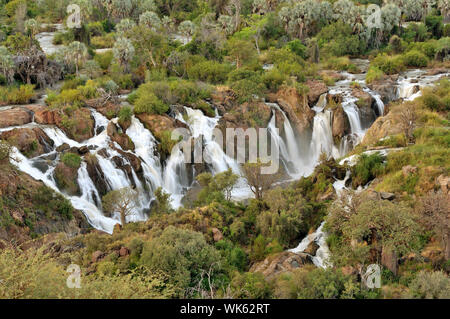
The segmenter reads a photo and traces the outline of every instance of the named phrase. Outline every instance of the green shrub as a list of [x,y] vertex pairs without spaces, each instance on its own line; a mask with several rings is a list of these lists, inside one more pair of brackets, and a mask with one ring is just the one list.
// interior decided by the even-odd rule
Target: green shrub
[[119,118],[119,123],[123,123],[130,122],[133,114],[133,110],[129,106],[125,106],[121,108],[118,114]]
[[380,54],[372,61],[371,65],[372,65],[378,68],[386,74],[390,75],[391,74],[396,74],[404,70],[405,68],[403,61],[402,56],[389,56],[383,53],[384,54]]
[[442,36],[443,28],[443,22],[442,24],[443,17],[434,15],[428,15],[425,20],[425,24],[427,28],[435,38],[439,38]]
[[135,102],[134,112],[137,114],[141,113],[156,114],[162,114],[166,113],[169,109],[169,105],[166,104],[162,101],[153,93],[146,90],[142,90],[138,93],[138,97]]
[[61,161],[67,166],[73,168],[79,168],[82,160],[80,156],[74,153],[66,152],[68,153],[64,153],[61,157]]
[[269,71],[264,73],[262,77],[262,81],[266,87],[269,92],[276,92],[279,88],[287,79],[287,77],[283,74],[276,68],[273,68],[273,69]]
[[307,48],[306,47],[300,40],[296,39],[287,43],[287,48],[292,52],[304,59],[306,59],[307,58],[306,53]]
[[17,88],[18,87],[0,87],[0,101],[9,104],[25,104],[29,103],[31,99],[34,95],[34,85],[24,84],[26,85],[21,85]]
[[100,54],[95,54],[94,59],[100,66],[103,70],[107,70],[111,64],[112,60],[113,60],[114,56],[112,51],[108,51]]
[[361,154],[356,165],[352,167],[352,184],[354,188],[365,185],[372,180],[377,176],[384,172],[384,166],[385,168],[384,159],[379,153],[375,153],[371,155]]
[[228,73],[231,71],[232,67],[228,64],[223,64],[216,61],[203,61],[205,62],[198,63],[188,69],[188,75],[190,79],[203,81],[217,84],[218,83],[223,83],[226,81]]
[[408,52],[403,56],[403,60],[405,65],[411,67],[426,67],[428,63],[428,60],[426,56],[422,53],[416,50],[413,50]]
[[443,36],[446,37],[450,37],[450,24],[446,24],[444,27],[443,32]]
[[4,141],[1,141],[0,139],[0,163],[5,163],[9,161],[11,150],[11,145]]

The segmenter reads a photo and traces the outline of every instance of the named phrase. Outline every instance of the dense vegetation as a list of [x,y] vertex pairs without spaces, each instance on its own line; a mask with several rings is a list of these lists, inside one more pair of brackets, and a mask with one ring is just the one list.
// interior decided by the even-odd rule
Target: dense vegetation
[[[10,163],[11,145],[0,140],[0,235],[18,227],[28,228],[32,244],[0,241],[0,298],[221,298],[450,298],[450,263],[449,192],[437,180],[448,179],[450,171],[450,80],[442,79],[414,101],[397,101],[389,104],[385,116],[392,116],[392,125],[401,129],[384,139],[358,146],[351,153],[359,157],[353,167],[323,156],[311,175],[281,186],[270,187],[276,179],[262,180],[256,175],[255,200],[232,202],[230,194],[238,178],[231,170],[218,174],[202,173],[195,178],[199,191],[186,201],[185,208],[171,209],[169,197],[161,188],[157,190],[146,222],[124,223],[136,195],[131,189],[116,190],[103,196],[102,203],[108,215],[119,211],[123,227],[117,227],[112,235],[95,231],[69,236],[58,234],[46,241],[41,239],[44,234],[67,231],[64,227],[36,231],[36,222],[43,219],[70,222],[76,212],[67,199],[42,185],[30,185]],[[370,58],[365,83],[377,83],[410,68],[449,69],[450,53],[449,1],[410,0],[386,2],[380,9],[380,26],[368,28],[369,4],[381,5],[381,1],[201,0],[129,0],[125,1],[83,0],[0,0],[0,106],[27,104],[45,92],[48,111],[55,112],[60,120],[58,124],[72,138],[80,141],[93,132],[87,124],[92,120],[86,106],[104,108],[108,119],[118,117],[119,135],[129,126],[132,116],[167,116],[173,106],[186,105],[215,117],[210,101],[224,87],[231,91],[235,104],[254,106],[243,117],[261,126],[263,122],[257,103],[283,89],[293,89],[306,102],[309,94],[308,80],[318,80],[330,86],[337,80],[326,71],[360,72],[352,58]],[[332,265],[324,270],[311,264],[269,278],[254,269],[265,260],[272,261],[316,229],[325,220]],[[64,28],[52,40],[60,49],[45,57],[35,36],[55,23],[67,23],[66,6],[74,2],[81,7],[81,28]],[[69,149],[58,158],[56,182],[70,194],[80,191],[69,173],[78,170],[83,159]],[[382,288],[367,290],[360,284],[363,267],[373,263],[383,263]],[[66,267],[77,263],[82,269],[82,289],[66,288]],[[360,193],[352,191],[337,199],[332,183],[344,178],[347,170],[351,172],[350,189],[362,188]],[[168,153],[172,145],[166,131],[156,134],[160,149]],[[385,155],[362,153],[379,147],[401,148]],[[18,180],[19,186],[11,192],[2,180]],[[128,106],[117,104],[117,95],[127,93]],[[243,169],[249,179],[256,167],[246,164]],[[12,218],[14,212],[23,212],[24,219]],[[383,199],[382,193],[392,193],[394,199]]]

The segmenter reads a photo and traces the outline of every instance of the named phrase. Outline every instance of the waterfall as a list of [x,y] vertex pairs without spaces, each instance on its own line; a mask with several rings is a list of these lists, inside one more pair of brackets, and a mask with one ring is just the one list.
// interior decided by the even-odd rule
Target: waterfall
[[[84,213],[89,223],[95,228],[100,229],[110,234],[113,232],[114,226],[118,222],[110,218],[105,217],[99,209],[92,203],[82,197],[70,196],[63,194],[61,194],[70,200],[74,208],[78,209]],[[14,147],[12,149],[11,163],[17,166],[19,170],[23,171],[35,179],[43,182],[48,187],[59,193],[60,192],[54,181],[51,177],[52,169],[47,173],[43,173],[33,166],[32,160],[28,159],[24,156]]]
[[204,158],[212,165],[212,173],[215,174],[219,173],[231,168],[235,174],[240,174],[240,170],[236,161],[225,154],[221,145],[220,145],[214,140],[213,132],[220,118],[217,116],[213,118],[205,116],[201,110],[195,110],[186,106],[185,109],[187,115],[187,119],[185,122],[180,113],[176,118],[188,125],[191,132],[191,137],[196,138],[203,137],[204,146]]
[[313,167],[315,166],[319,159],[321,153],[324,153],[335,158],[341,157],[339,151],[334,144],[332,132],[332,113],[329,109],[316,114],[313,120],[313,131],[310,148],[311,148],[311,159],[314,164]]
[[312,242],[316,242],[319,247],[316,252],[315,256],[311,256],[313,263],[318,267],[322,268],[326,268],[330,266],[329,258],[330,254],[328,246],[326,242],[326,234],[323,230],[324,223],[326,222],[322,222],[318,229],[315,232],[308,235],[301,241],[297,247],[289,250],[290,252],[297,253],[303,253]]
[[381,96],[373,91],[367,88],[364,88],[364,91],[368,93],[374,98],[376,102],[379,115],[379,116],[383,116],[384,114],[384,110],[385,106],[382,100],[381,101]]
[[82,162],[78,171],[78,177],[77,181],[81,191],[81,198],[95,205],[101,209],[101,199],[99,194],[94,184],[91,179],[87,170],[87,166],[85,162]]
[[135,117],[133,116],[131,120],[131,124],[126,133],[134,144],[135,148],[134,153],[141,158],[142,162],[141,164],[143,169],[145,179],[153,191],[162,185],[162,178],[161,167],[159,159],[155,154],[157,142],[156,140],[149,130],[145,129],[143,124]]
[[185,158],[183,153],[179,145],[175,145],[172,150],[171,155],[166,165],[164,173],[164,189],[170,194],[172,199],[172,207],[177,208],[181,206],[181,201],[183,192],[186,188],[190,186],[186,168]]

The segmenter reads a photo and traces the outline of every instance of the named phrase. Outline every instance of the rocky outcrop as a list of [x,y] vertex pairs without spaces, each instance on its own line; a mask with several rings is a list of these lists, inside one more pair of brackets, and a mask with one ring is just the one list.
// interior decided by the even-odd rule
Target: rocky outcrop
[[115,142],[120,145],[120,147],[124,150],[134,150],[135,146],[131,139],[123,132],[121,127],[116,125],[112,122],[109,122],[107,128],[107,134],[113,142]]
[[381,139],[391,135],[395,135],[402,132],[401,126],[398,121],[398,117],[393,110],[386,115],[381,117],[378,117],[368,130],[365,135],[361,144],[365,146],[374,144]]
[[0,110],[0,128],[4,128],[6,127],[23,125],[31,122],[32,120],[32,114],[28,111],[25,109],[16,107],[17,108],[6,109],[4,110]]
[[306,254],[300,253],[299,254],[285,251],[276,255],[270,256],[263,261],[256,263],[251,267],[250,272],[259,272],[263,274],[269,280],[280,274],[285,272],[289,272],[301,267],[307,264],[312,264],[311,257]]
[[[90,228],[84,216],[81,212],[74,210],[71,219],[65,217],[60,213],[52,210],[48,208],[48,203],[45,203],[43,208],[36,200],[36,195],[42,196],[38,191],[44,188],[43,182],[35,180],[28,175],[10,167],[5,164],[0,171],[0,196],[10,199],[1,214],[9,214],[15,222],[4,224],[0,228],[0,250],[3,242],[7,246],[11,243],[16,247],[20,246],[22,250],[25,249],[25,243],[29,242],[38,235],[43,235],[63,232],[66,237],[72,237],[87,232]],[[47,195],[58,201],[57,196],[51,189],[46,188]]]
[[323,81],[315,80],[309,80],[305,83],[309,90],[309,91],[307,95],[308,97],[308,103],[310,106],[314,106],[317,102],[318,100],[321,95],[328,92],[328,88],[324,82]]
[[217,242],[223,239],[223,235],[221,231],[218,229],[214,227],[213,229],[212,227],[213,238],[215,242]]
[[368,87],[372,90],[376,91],[380,95],[382,100],[384,104],[386,104],[397,99],[397,82],[390,78],[386,78],[381,80],[372,82],[373,83],[368,84]]
[[376,118],[376,114],[374,108],[376,102],[374,98],[368,93],[359,88],[352,88],[352,96],[358,99],[355,104],[359,107],[360,118],[363,125],[368,125],[374,122]]
[[333,112],[332,126],[332,130],[333,138],[341,138],[350,133],[351,133],[351,129],[349,121],[347,116],[344,110],[343,110],[342,106],[338,106]]
[[94,129],[95,123],[90,110],[86,108],[80,108],[75,110],[69,115],[65,114],[62,110],[56,109],[49,109],[44,106],[35,105],[26,107],[34,113],[34,119],[36,123],[47,125],[55,125],[66,133],[68,137],[79,142],[86,140],[94,136]]
[[[310,128],[313,119],[315,115],[315,113],[304,100],[297,92],[295,88],[286,88],[281,90],[274,95],[270,95],[269,98],[270,100],[279,104],[282,109],[287,115],[292,123],[294,124],[296,129],[299,134],[303,133],[306,129]],[[319,95],[317,99],[321,96]]]
[[77,181],[78,173],[78,169],[76,168],[70,167],[60,161],[55,168],[54,172],[54,176],[56,183],[60,189],[66,192],[70,195],[78,195],[80,191],[79,186]]
[[156,139],[161,140],[163,136],[164,132],[170,132],[176,128],[181,127],[188,128],[185,124],[176,119],[172,118],[165,114],[163,115],[142,113],[135,116],[144,124],[144,126],[152,132]]
[[50,152],[53,148],[53,141],[46,135],[42,129],[36,127],[34,128],[19,128],[4,132],[0,134],[0,139],[8,141],[8,143],[16,147],[22,153],[27,157],[32,158],[42,154]]

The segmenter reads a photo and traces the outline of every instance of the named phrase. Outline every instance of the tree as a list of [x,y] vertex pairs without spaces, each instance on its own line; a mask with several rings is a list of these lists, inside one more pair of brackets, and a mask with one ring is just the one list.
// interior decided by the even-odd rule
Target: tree
[[200,202],[208,204],[214,200],[218,199],[222,199],[224,197],[227,201],[231,201],[231,194],[234,187],[239,177],[239,176],[233,173],[231,169],[227,169],[229,170],[216,174],[214,177],[211,173],[204,173],[200,174],[195,178],[198,182],[203,188],[198,197]]
[[114,45],[113,50],[114,57],[123,68],[124,68],[125,72],[129,72],[129,64],[132,59],[133,58],[135,53],[135,49],[133,45],[130,40],[122,37],[118,39]]
[[120,214],[120,220],[123,227],[126,223],[126,217],[132,214],[137,207],[138,195],[136,191],[128,187],[127,187],[116,190],[114,190],[106,194],[102,199],[103,207],[107,212],[112,213],[116,212]]
[[143,26],[145,26],[155,31],[160,29],[162,24],[160,19],[156,13],[151,11],[147,11],[147,12],[142,13],[139,18],[139,24]]
[[399,119],[400,125],[404,133],[406,140],[410,143],[414,142],[414,137],[413,133],[416,126],[416,124],[417,116],[413,105],[405,105],[400,112],[399,117]]
[[248,61],[254,57],[255,53],[253,46],[248,42],[242,40],[232,39],[228,42],[229,56],[235,61],[236,65],[236,68],[239,69],[242,65],[244,62]]
[[10,163],[9,162],[9,161],[11,157],[12,148],[10,144],[4,141],[1,141],[0,139],[0,164]]
[[278,173],[270,174],[263,174],[263,168],[270,166],[270,163],[263,163],[259,158],[256,163],[252,163],[248,162],[243,165],[242,166],[243,177],[245,178],[248,185],[250,189],[255,196],[257,200],[261,200],[263,198],[263,194],[268,190],[269,190],[273,183],[275,183],[280,177]]
[[29,19],[25,21],[24,26],[26,31],[30,36],[32,39],[39,31],[39,26],[38,22],[34,19]]
[[0,71],[3,75],[9,84],[13,81],[15,64],[14,63],[12,56],[9,52],[7,48],[3,46],[0,46]]
[[168,213],[172,211],[170,194],[165,192],[160,186],[159,188],[157,188],[154,194],[155,196],[155,200],[151,207],[151,212],[156,214],[161,213]]
[[425,217],[425,224],[439,236],[443,245],[446,260],[450,259],[450,220],[449,216],[450,208],[450,195],[441,191],[437,192],[432,191],[421,198],[418,202],[417,208],[420,214]]
[[191,38],[195,32],[196,28],[195,24],[192,22],[188,20],[181,22],[178,28],[178,30],[180,33],[188,38],[188,42],[190,42]]
[[342,239],[332,247],[332,260],[334,264],[347,264],[363,266],[368,263],[378,262],[383,254],[389,253],[394,257],[393,263],[397,262],[396,256],[403,256],[415,250],[419,246],[421,228],[416,214],[404,203],[395,203],[385,200],[371,199],[363,192],[362,194],[342,194],[338,200],[333,203],[326,221],[326,228],[333,236],[337,236]]
[[409,291],[407,292],[405,297],[409,298],[432,299],[450,299],[450,280],[446,274],[439,271],[435,271],[429,272],[422,269],[412,281],[409,285]]
[[448,19],[450,15],[450,0],[438,0],[438,4],[437,5],[444,19],[444,21]]
[[223,32],[224,31],[226,35],[231,35],[234,31],[233,19],[231,16],[227,15],[220,15],[217,21],[219,24],[219,25]]
[[88,52],[86,47],[83,43],[76,41],[72,41],[74,42],[70,43],[65,52],[66,58],[67,60],[75,65],[76,75],[78,75],[79,71],[79,67],[85,62],[88,56]]
[[133,29],[136,25],[136,24],[133,20],[127,19],[122,19],[116,26],[115,28],[118,34],[122,36],[123,36],[128,32]]

